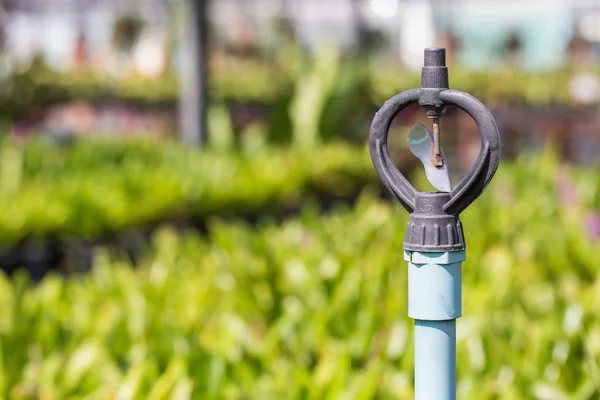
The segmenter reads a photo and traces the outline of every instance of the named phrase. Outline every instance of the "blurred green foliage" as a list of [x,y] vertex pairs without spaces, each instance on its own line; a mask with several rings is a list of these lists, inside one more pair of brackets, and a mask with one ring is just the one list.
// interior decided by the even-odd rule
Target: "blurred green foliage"
[[262,213],[280,213],[299,207],[302,201],[354,197],[365,184],[377,182],[366,148],[339,144],[315,147],[304,151],[292,148],[265,147],[249,140],[240,151],[232,152],[217,149],[202,151],[196,148],[187,148],[175,142],[78,140],[71,145],[61,147],[47,141],[38,140],[22,145],[11,144],[7,141],[0,148],[0,244],[11,244],[25,238],[52,236],[77,236],[92,238],[169,219],[204,219],[211,215],[250,215]]
[[[170,399],[412,399],[412,324],[406,316],[406,265],[401,252],[406,213],[365,193],[353,209],[341,209],[324,217],[309,207],[302,215],[278,225],[266,222],[257,229],[242,223],[225,223],[213,218],[206,238],[192,233],[180,236],[166,227],[155,236],[153,249],[136,268],[111,251],[99,252],[92,273],[67,279],[52,275],[36,286],[20,274],[11,280],[0,276],[0,392],[13,399]],[[458,321],[458,392],[461,399],[503,400],[536,399],[590,400],[600,398],[600,320],[596,317],[600,306],[600,276],[595,265],[600,239],[585,223],[600,208],[600,185],[596,171],[562,167],[551,151],[539,156],[503,164],[487,192],[462,215],[469,252],[464,267],[464,317]],[[188,171],[190,182],[205,178],[200,168]],[[292,156],[269,168],[270,172],[281,173]],[[24,168],[25,177],[43,166],[35,165]],[[97,158],[119,157],[99,149]],[[214,165],[211,174],[223,175]]]
[[[420,73],[387,66],[370,67],[365,60],[344,60],[334,48],[323,47],[312,56],[304,55],[293,49],[282,50],[280,58],[271,61],[225,58],[216,60],[211,66],[210,79],[210,96],[214,103],[231,107],[241,104],[263,107],[270,142],[309,144],[339,138],[364,140],[370,119],[377,106],[397,93],[420,85]],[[58,73],[37,62],[28,71],[17,73],[0,87],[0,118],[15,120],[35,118],[47,105],[76,100],[95,102],[128,102],[141,106],[173,105],[178,101],[179,84],[175,73],[170,72],[161,77],[152,79],[133,76],[118,78],[87,71],[65,74]],[[474,72],[451,66],[451,87],[471,93],[489,106],[525,105],[542,106],[581,106],[569,91],[569,85],[579,71],[570,70],[536,73],[515,69],[502,69],[485,72]]]
[[[420,72],[388,67],[370,68],[360,67],[364,62],[353,60],[340,60],[333,48],[322,48],[314,57],[294,60],[301,68],[283,68],[277,64],[254,60],[243,60],[231,59],[220,61],[210,73],[211,85],[211,94],[215,99],[270,104],[294,90],[303,90],[307,79],[320,79],[319,86],[325,86],[325,90],[340,90],[339,83],[338,71],[364,69],[349,84],[369,87],[369,94],[374,104],[378,104],[401,91],[420,86]],[[102,75],[89,71],[61,74],[39,63],[24,72],[16,73],[8,88],[4,88],[5,101],[22,99],[43,104],[76,99],[94,101],[119,100],[131,101],[148,104],[173,103],[177,101],[179,90],[176,75],[170,73],[158,78],[149,78],[130,76],[119,78]],[[568,87],[570,81],[578,71],[566,70],[533,73],[523,70],[509,68],[483,72],[466,70],[456,66],[451,66],[451,88],[466,91],[479,98],[487,104],[577,105],[577,101],[571,97]]]
[[[532,72],[521,69],[509,68],[487,71],[471,71],[450,65],[450,88],[464,91],[478,98],[489,107],[502,106],[549,106],[553,105],[564,106],[581,106],[576,99],[572,97],[569,87],[571,80],[581,71],[569,70],[562,70],[543,72]],[[370,82],[372,86],[373,99],[375,104],[379,104],[401,91],[420,86],[420,74],[400,72],[391,68],[382,68],[371,74]]]

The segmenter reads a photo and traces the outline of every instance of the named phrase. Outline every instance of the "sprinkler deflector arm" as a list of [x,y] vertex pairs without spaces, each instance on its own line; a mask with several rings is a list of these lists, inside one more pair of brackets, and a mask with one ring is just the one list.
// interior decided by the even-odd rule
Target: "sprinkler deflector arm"
[[[389,99],[375,115],[371,127],[369,141],[370,153],[376,170],[383,183],[410,214],[404,242],[405,258],[409,263],[408,280],[409,316],[415,320],[415,400],[456,400],[456,321],[462,314],[461,273],[462,263],[465,259],[465,240],[459,214],[478,198],[490,182],[499,165],[500,142],[498,129],[490,112],[483,104],[469,94],[448,88],[448,72],[445,61],[445,49],[426,49],[421,88],[405,91]],[[477,160],[469,172],[451,192],[418,192],[399,171],[391,159],[387,144],[388,131],[395,116],[405,108],[418,102],[424,108],[428,118],[439,119],[444,115],[447,106],[454,106],[466,111],[476,123],[481,137],[481,148]]]

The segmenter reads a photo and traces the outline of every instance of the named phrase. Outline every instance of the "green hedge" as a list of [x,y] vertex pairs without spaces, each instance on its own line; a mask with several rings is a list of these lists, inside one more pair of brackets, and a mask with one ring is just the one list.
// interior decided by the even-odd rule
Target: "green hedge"
[[246,152],[224,152],[187,148],[174,142],[116,141],[77,140],[72,146],[60,147],[47,142],[35,141],[23,146],[6,144],[0,147],[0,244],[7,245],[25,238],[51,236],[77,236],[91,238],[169,219],[204,219],[213,214],[234,215],[274,213],[297,208],[304,201],[312,199],[331,199],[355,196],[365,184],[377,182],[366,148],[337,144],[317,147],[302,151],[291,148],[263,148]]
[[[190,234],[180,237],[167,228],[156,235],[153,249],[136,268],[109,252],[100,253],[90,274],[69,279],[51,276],[35,286],[19,275],[12,280],[0,276],[0,393],[14,399],[104,399],[108,398],[133,399],[412,399],[412,324],[406,316],[406,265],[401,252],[406,214],[396,206],[376,201],[366,193],[353,210],[340,210],[324,218],[308,208],[300,218],[256,228],[213,220],[207,238]],[[598,372],[600,365],[599,277],[595,257],[598,253],[600,233],[586,225],[598,211],[600,192],[596,172],[562,169],[550,152],[543,156],[511,165],[505,162],[487,192],[463,214],[469,254],[464,265],[464,316],[458,322],[458,398],[488,400],[547,399],[599,399]]]
[[[321,77],[333,73],[339,75],[334,84],[332,98],[348,96],[360,96],[371,105],[378,105],[398,92],[420,86],[420,73],[404,70],[398,67],[378,66],[367,69],[363,62],[345,60],[339,64],[326,65],[325,71],[318,65],[325,56],[318,56],[313,60],[296,56],[289,66],[285,60],[270,62],[247,60],[227,60],[217,63],[210,72],[211,94],[214,100],[272,105],[282,102],[287,103],[292,95],[298,91],[297,84],[307,85],[307,79],[314,68]],[[11,119],[24,117],[35,108],[58,102],[73,100],[84,100],[96,102],[111,101],[126,101],[149,105],[178,102],[179,86],[176,75],[171,73],[159,78],[152,79],[137,77],[116,78],[87,71],[65,74],[57,73],[42,65],[36,65],[28,71],[16,74],[0,90],[0,114]],[[565,70],[537,73],[516,69],[508,69],[485,72],[469,71],[459,67],[451,67],[451,87],[471,93],[489,105],[517,105],[528,104],[540,106],[557,105],[574,106],[578,104],[568,91],[569,84],[578,71]],[[349,82],[344,81],[344,76],[350,78]],[[598,71],[591,71],[599,78]],[[346,98],[345,103],[353,102]]]
[[[532,73],[521,69],[509,69],[495,70],[486,72],[472,71],[450,66],[450,88],[467,92],[476,97],[490,107],[499,106],[520,106],[524,105],[543,106],[581,106],[576,99],[572,97],[569,86],[573,78],[581,71],[569,70],[562,70]],[[370,82],[373,89],[373,98],[376,104],[379,104],[401,91],[420,86],[420,74],[403,72],[390,68],[383,68],[372,74]],[[599,70],[591,72],[600,80]]]
[[[120,78],[87,70],[73,73],[59,73],[37,62],[29,70],[15,73],[0,89],[0,116],[11,119],[25,118],[36,108],[58,103],[79,100],[94,102],[130,102],[142,105],[158,105],[165,104],[172,105],[179,101],[180,86],[176,74],[171,72],[161,77],[152,79],[132,76]],[[214,100],[236,100],[266,104],[274,103],[283,94],[289,93],[292,89],[292,82],[288,74],[276,71],[267,64],[248,61],[244,62],[227,62],[209,74],[212,84],[210,93]]]

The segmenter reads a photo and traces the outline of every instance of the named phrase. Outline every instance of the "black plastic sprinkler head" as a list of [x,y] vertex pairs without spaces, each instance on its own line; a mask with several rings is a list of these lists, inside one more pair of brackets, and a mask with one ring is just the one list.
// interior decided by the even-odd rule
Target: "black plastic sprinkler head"
[[[403,248],[409,251],[432,252],[460,251],[465,249],[464,235],[458,215],[471,204],[486,188],[498,167],[499,163],[500,137],[496,124],[490,112],[479,100],[464,92],[449,89],[448,71],[445,50],[440,48],[426,48],[420,88],[405,91],[389,99],[376,114],[372,122],[369,141],[371,157],[376,170],[383,183],[410,214]],[[391,159],[387,145],[388,131],[395,116],[408,106],[417,102],[423,107],[428,118],[433,119],[433,132],[428,133],[431,137],[431,152],[426,155],[432,166],[428,171],[428,161],[421,157],[430,178],[430,173],[440,179],[438,171],[446,168],[445,161],[439,142],[440,130],[439,120],[444,116],[447,106],[454,106],[466,111],[476,123],[481,137],[481,150],[475,163],[467,175],[454,188],[438,192],[418,192],[399,171]],[[419,156],[419,141],[411,151]]]

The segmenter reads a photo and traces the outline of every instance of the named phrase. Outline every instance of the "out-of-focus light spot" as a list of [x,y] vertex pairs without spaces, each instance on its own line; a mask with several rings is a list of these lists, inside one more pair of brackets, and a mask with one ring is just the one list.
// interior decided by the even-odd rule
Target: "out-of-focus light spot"
[[579,30],[582,38],[589,41],[600,42],[600,13],[596,12],[594,13],[590,13],[583,16],[582,17],[579,22]]
[[433,12],[432,7],[429,1],[410,1],[402,3],[402,11],[398,16],[399,38],[399,50],[400,58],[404,66],[415,71],[420,71],[423,64],[423,48],[435,46],[435,39],[436,27],[433,21]]
[[398,8],[398,4],[397,0],[371,0],[370,5],[372,11],[376,15],[381,18],[390,18],[396,15]]
[[596,102],[600,96],[600,83],[594,75],[587,73],[582,73],[573,77],[569,83],[569,93],[575,100],[581,103],[587,104]]
[[134,51],[134,63],[136,71],[141,75],[145,77],[155,77],[161,75],[165,68],[165,56],[162,39],[154,37],[148,37],[141,40]]
[[572,336],[577,333],[580,329],[583,315],[583,311],[580,305],[575,304],[568,307],[565,313],[562,326],[563,330],[568,336]]
[[389,337],[388,346],[386,350],[388,357],[392,358],[396,358],[400,356],[404,353],[406,345],[408,334],[408,330],[406,324],[400,323],[396,323],[392,328],[391,332]]

